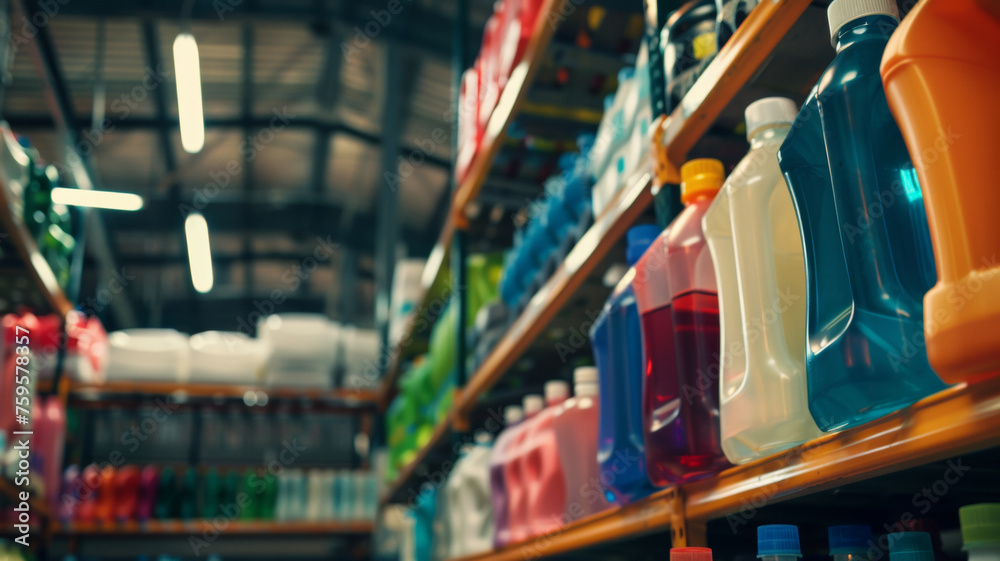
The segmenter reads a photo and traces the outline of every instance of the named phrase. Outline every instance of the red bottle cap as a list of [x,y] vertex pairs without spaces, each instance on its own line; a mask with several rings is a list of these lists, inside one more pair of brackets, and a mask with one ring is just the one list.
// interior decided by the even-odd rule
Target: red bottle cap
[[711,548],[697,547],[684,547],[680,548],[672,548],[670,551],[670,561],[712,561],[712,552]]

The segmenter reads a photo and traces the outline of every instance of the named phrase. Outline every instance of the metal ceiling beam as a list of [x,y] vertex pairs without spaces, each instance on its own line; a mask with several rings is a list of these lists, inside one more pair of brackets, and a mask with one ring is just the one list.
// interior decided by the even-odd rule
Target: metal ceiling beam
[[[99,188],[100,184],[87,155],[78,149],[82,144],[81,123],[77,118],[47,25],[36,26],[31,54],[38,73],[43,76],[46,85],[45,94],[54,121],[63,135],[66,161],[78,186]],[[101,265],[102,279],[106,279],[120,270],[112,247],[108,240],[100,212],[96,211],[82,212],[85,222],[86,247]],[[124,298],[116,298],[110,307],[120,327],[136,326],[136,317],[130,293],[126,290]],[[37,15],[42,14],[47,19],[48,15],[38,10],[37,3],[32,0],[20,0],[19,5],[25,21],[35,21]]]
[[[311,197],[277,203],[255,198],[247,202],[240,197],[219,196],[206,205],[189,207],[202,213],[211,227],[213,234],[247,232],[243,217],[248,212],[254,233],[265,234],[279,233],[302,237],[315,241],[317,237],[341,245],[350,245],[363,254],[371,254],[375,247],[375,214],[370,212],[357,215],[353,227],[344,232],[330,226],[340,223],[344,210],[337,202],[321,200]],[[121,232],[140,232],[149,233],[182,231],[184,216],[179,210],[176,201],[168,198],[150,198],[145,201],[144,208],[137,212],[109,214],[106,219],[109,228]],[[429,247],[434,242],[424,238],[424,232],[404,227],[401,234],[414,243]]]
[[[245,121],[250,121],[254,111],[254,79],[253,72],[254,42],[253,26],[245,22],[242,27],[242,81],[241,118]],[[249,294],[254,292],[254,284],[252,260],[252,237],[250,233],[253,223],[248,204],[242,216],[246,232],[243,239],[243,259],[244,287]],[[255,182],[255,168],[254,159],[248,151],[240,150],[243,162],[242,169],[244,182],[242,194],[245,201],[249,201],[256,187]],[[243,132],[245,138],[253,138],[255,130],[251,127],[244,127]]]
[[[339,123],[330,123],[320,119],[297,117],[288,121],[286,127],[290,130],[312,129],[330,134],[344,134],[373,146],[379,146],[383,143],[380,135]],[[205,129],[262,129],[272,126],[272,119],[277,117],[272,115],[267,117],[255,117],[248,119],[237,117],[215,118],[207,117],[205,121]],[[12,114],[4,116],[12,128],[19,131],[50,130],[56,127],[56,123],[50,115],[23,115]],[[154,118],[131,116],[115,123],[115,129],[123,131],[157,129],[158,121]],[[412,155],[418,158],[423,156],[425,162],[442,168],[450,168],[450,162],[442,157],[426,153],[421,149],[410,146],[404,146],[400,148],[402,156],[408,157]],[[176,118],[166,119],[171,130],[178,129],[179,125]]]
[[[452,23],[449,18],[431,9],[426,8],[415,2],[401,2],[402,12],[397,14],[388,13],[385,1],[344,1],[348,9],[332,16],[334,20],[350,29],[349,45],[353,46],[356,34],[358,48],[364,48],[365,40],[372,39],[392,38],[408,48],[446,60],[451,56],[451,33]],[[191,20],[211,22],[256,21],[272,23],[277,21],[299,23],[305,22],[322,23],[315,21],[317,14],[315,6],[305,2],[263,4],[256,2],[231,1],[227,2],[196,2],[191,13]],[[142,2],[131,0],[103,0],[99,2],[70,2],[60,6],[60,14],[89,17],[158,19],[176,22],[179,8],[176,0],[149,0]],[[471,47],[478,45],[481,39],[482,29],[470,26],[467,35]],[[408,25],[400,25],[394,20],[405,15]],[[390,19],[384,24],[387,13]]]
[[380,168],[383,172],[379,185],[377,204],[376,239],[376,286],[375,315],[376,325],[381,334],[383,351],[389,348],[389,334],[390,300],[399,234],[398,210],[399,192],[398,180],[393,180],[394,175],[398,178],[401,126],[403,71],[403,51],[391,37],[386,43],[383,73],[381,130],[382,134],[382,160]]
[[[165,93],[166,84],[161,84],[160,87],[153,88],[152,95],[156,111],[155,124],[166,170],[169,175],[177,169],[177,160],[171,136],[171,130],[168,118],[167,100]],[[142,31],[146,61],[148,66],[154,69],[165,68],[160,49],[159,38],[154,21],[146,19],[142,23]],[[179,191],[181,187],[179,181],[175,180],[170,187],[171,191]]]

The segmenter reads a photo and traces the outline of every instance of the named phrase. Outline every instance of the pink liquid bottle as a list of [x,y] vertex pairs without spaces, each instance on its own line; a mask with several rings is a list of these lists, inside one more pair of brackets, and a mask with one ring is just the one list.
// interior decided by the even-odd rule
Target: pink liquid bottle
[[60,500],[61,478],[66,428],[66,417],[64,408],[57,394],[36,398],[33,416],[34,444],[35,448],[34,452],[42,459],[42,474],[45,487],[46,499],[53,509],[58,508]]
[[529,535],[527,529],[528,501],[526,476],[523,467],[522,457],[526,449],[524,445],[527,431],[538,415],[544,408],[544,399],[539,395],[532,394],[524,397],[522,402],[525,419],[514,431],[507,459],[504,465],[504,477],[506,485],[508,500],[508,544],[525,540]]
[[598,372],[596,367],[577,367],[574,371],[574,397],[568,400],[561,409],[556,410],[553,421],[560,460],[563,467],[566,491],[566,499],[563,510],[563,521],[567,523],[601,511],[610,506],[607,496],[611,492],[604,488],[598,456],[599,431]]
[[156,500],[160,477],[159,472],[156,467],[151,465],[143,468],[140,474],[139,489],[139,497],[136,509],[136,518],[140,521],[144,522],[152,517]]
[[560,380],[546,382],[544,388],[545,408],[530,425],[526,427],[524,441],[522,445],[523,452],[520,458],[523,463],[522,471],[524,475],[527,495],[526,535],[530,537],[546,534],[559,529],[563,524],[562,516],[566,503],[566,483],[554,426],[556,416],[561,411],[569,396],[569,384]]
[[136,519],[140,492],[140,469],[135,466],[124,466],[117,470],[115,475],[116,501],[114,507],[114,517],[119,522],[127,522]]
[[647,468],[651,482],[663,486],[692,480],[709,475],[729,465],[721,450],[719,415],[719,369],[720,333],[717,288],[713,265],[701,224],[703,216],[724,181],[723,163],[713,159],[696,159],[688,162],[681,168],[684,209],[653,243],[637,264],[634,286],[641,323],[646,371],[643,389],[643,421]]
[[504,475],[504,468],[512,448],[512,442],[519,427],[524,418],[523,409],[519,406],[509,406],[504,409],[504,418],[506,427],[497,438],[492,450],[490,461],[490,481],[495,524],[494,543],[494,548],[500,548],[510,542],[508,490]]
[[96,513],[97,499],[100,489],[102,483],[100,470],[96,464],[90,464],[84,468],[80,477],[81,484],[79,490],[79,502],[75,512],[75,520],[80,523],[85,524],[93,524],[96,520]]
[[66,469],[63,475],[62,484],[62,488],[57,511],[59,519],[66,525],[73,520],[80,498],[81,475],[79,466],[75,464],[70,464]]

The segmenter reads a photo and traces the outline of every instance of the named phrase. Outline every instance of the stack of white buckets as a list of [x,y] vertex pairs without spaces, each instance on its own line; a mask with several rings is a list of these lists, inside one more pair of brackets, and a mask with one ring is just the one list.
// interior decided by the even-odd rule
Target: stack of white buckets
[[378,386],[376,362],[379,345],[376,331],[343,326],[318,314],[278,314],[265,317],[258,322],[256,339],[237,332],[209,331],[190,336],[170,329],[128,329],[110,334],[106,377],[108,381],[148,381],[246,385],[296,388],[333,389],[335,370],[343,372],[342,386],[354,389],[366,389]]

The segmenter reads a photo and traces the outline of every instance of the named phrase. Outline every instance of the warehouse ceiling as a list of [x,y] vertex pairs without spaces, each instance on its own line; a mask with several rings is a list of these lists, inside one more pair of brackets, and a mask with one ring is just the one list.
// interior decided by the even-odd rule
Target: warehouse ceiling
[[[108,314],[113,307],[129,307],[134,324],[193,330],[238,328],[235,321],[282,298],[274,311],[326,311],[331,317],[368,326],[374,317],[376,220],[383,170],[383,146],[398,144],[400,156],[418,164],[397,172],[400,254],[425,256],[435,240],[447,210],[450,154],[451,44],[454,2],[426,0],[374,1],[198,0],[190,4],[190,28],[199,45],[206,129],[205,147],[197,155],[184,152],[180,145],[171,45],[181,26],[182,3],[172,1],[78,0],[48,3],[31,1],[12,3],[13,51],[3,95],[2,114],[16,133],[26,136],[46,160],[65,169],[66,158],[58,111],[60,92],[46,80],[46,43],[72,119],[68,126],[80,131],[77,146],[89,159],[98,188],[139,193],[147,200],[144,209],[134,213],[101,212],[117,271],[88,258],[81,303],[104,318],[109,328],[125,327],[122,314]],[[217,287],[208,295],[196,295],[189,281],[182,229],[184,210],[195,208],[205,215],[211,230]],[[493,5],[490,0],[470,1],[468,41],[472,53]],[[103,294],[123,284],[110,298],[88,302],[88,295]],[[384,112],[389,100],[400,100],[390,119]],[[42,28],[27,24],[25,6]],[[398,55],[387,56],[391,43]]]

